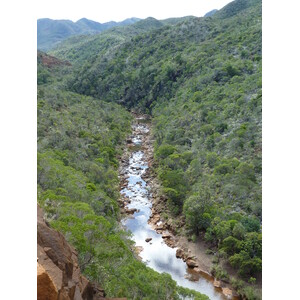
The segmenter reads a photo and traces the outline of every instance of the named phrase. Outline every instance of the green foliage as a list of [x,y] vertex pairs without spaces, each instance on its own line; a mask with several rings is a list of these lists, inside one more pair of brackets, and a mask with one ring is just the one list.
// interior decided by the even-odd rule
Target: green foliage
[[232,231],[233,237],[234,237],[240,240],[243,240],[245,236],[246,232],[246,231],[243,225],[239,222],[234,226],[234,227]]
[[212,275],[218,279],[219,280],[228,281],[229,277],[227,273],[220,265],[214,264],[211,269],[210,272],[211,270]]
[[169,145],[164,144],[166,145],[162,145],[156,150],[155,154],[156,156],[156,158],[160,159],[164,159],[168,157],[169,155],[173,154],[176,150],[177,149],[173,146]]
[[188,228],[195,232],[199,234],[200,230],[207,229],[210,225],[212,217],[211,218],[212,208],[212,202],[210,198],[210,194],[205,190],[200,193],[190,196],[185,202],[183,208]]
[[96,188],[95,184],[91,183],[87,183],[86,188],[87,190],[91,191],[95,191],[96,189]]
[[181,169],[173,170],[166,168],[165,169],[161,169],[159,172],[159,177],[160,179],[163,183],[166,188],[163,189],[164,193],[166,193],[173,204],[177,205],[180,209],[182,206],[182,204],[184,196],[188,188],[187,183],[186,179],[185,181],[184,173]]
[[227,164],[220,164],[222,165],[217,166],[214,171],[215,174],[220,175],[226,175],[227,173],[231,173],[232,171],[231,166]]
[[241,222],[246,230],[248,232],[259,231],[260,229],[260,223],[258,219],[256,217],[252,216],[245,216],[241,221]]
[[[259,291],[252,289],[254,288],[250,286],[246,286],[246,285],[243,281],[232,278],[231,277],[230,281],[234,289],[237,291],[240,296],[250,300],[260,300],[262,299],[261,294]],[[249,278],[252,279],[253,282],[255,278],[251,277]]]
[[248,252],[247,252],[243,250],[238,253],[235,254],[229,258],[229,261],[232,266],[239,269],[239,271],[240,275],[244,277],[248,276],[252,276],[256,274],[261,271],[262,267],[262,263],[261,258],[257,257],[255,257],[251,258]]
[[230,236],[226,238],[225,238],[222,243],[221,249],[223,249],[228,255],[232,255],[240,250],[240,241],[237,239],[231,236]]

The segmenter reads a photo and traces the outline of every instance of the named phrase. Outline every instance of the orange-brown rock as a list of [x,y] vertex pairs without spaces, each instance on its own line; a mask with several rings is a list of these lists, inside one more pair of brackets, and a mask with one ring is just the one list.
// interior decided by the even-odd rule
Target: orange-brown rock
[[158,214],[154,214],[156,215],[152,215],[150,218],[150,223],[155,225],[158,221],[159,223],[160,217]]
[[176,247],[176,241],[175,240],[170,238],[171,239],[166,239],[164,240],[165,242],[169,247],[174,248]]
[[[57,289],[56,288],[52,280],[49,275],[43,267],[43,266],[38,263],[37,264],[37,299],[41,299],[56,300],[58,295]],[[45,295],[47,295],[47,298],[45,298]]]
[[88,300],[96,300],[105,299],[105,294],[103,290],[90,282],[81,274],[78,262],[77,253],[73,247],[69,245],[62,234],[51,228],[47,225],[43,218],[43,213],[39,205],[37,208],[37,252],[38,258],[37,281],[37,300]]
[[165,229],[164,226],[164,224],[159,224],[161,225],[157,225],[155,228],[155,230],[160,230],[160,231]]
[[167,239],[171,238],[171,235],[168,233],[163,233],[162,236],[163,239]]
[[37,54],[37,58],[38,62],[39,62],[46,67],[50,68],[61,65],[70,66],[71,66],[71,63],[68,61],[63,61],[56,58],[45,53],[38,51]]
[[185,254],[183,249],[179,248],[176,250],[176,257],[179,258],[183,258],[181,259],[185,258]]
[[125,208],[125,212],[128,214],[134,214],[134,213],[139,211],[139,210],[135,208],[129,209],[130,208]]
[[187,263],[188,267],[193,268],[198,267],[198,265],[194,259],[189,258],[189,259],[186,260],[186,265]]
[[231,297],[232,295],[232,290],[226,287],[224,288],[222,288],[222,293],[227,297]]
[[221,286],[221,282],[215,279],[214,280],[213,284],[214,286],[215,287],[220,288]]

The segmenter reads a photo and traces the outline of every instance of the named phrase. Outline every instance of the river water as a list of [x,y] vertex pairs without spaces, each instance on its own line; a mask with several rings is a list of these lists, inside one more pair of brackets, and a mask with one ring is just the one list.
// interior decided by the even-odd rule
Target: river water
[[[171,248],[165,244],[161,234],[159,234],[147,223],[151,214],[151,191],[149,187],[142,177],[148,167],[147,161],[143,150],[138,150],[131,152],[128,165],[126,168],[127,182],[125,187],[121,190],[121,194],[128,198],[130,203],[125,207],[129,209],[138,209],[131,217],[122,220],[122,222],[125,227],[132,232],[132,238],[135,242],[137,246],[141,246],[143,250],[138,254],[148,266],[160,273],[165,272],[171,275],[178,285],[198,291],[206,295],[213,300],[222,300],[227,298],[214,287],[212,282],[200,275],[196,279],[192,274],[192,270],[188,268],[184,261],[176,257],[176,248]],[[132,139],[133,144],[137,147],[142,146],[143,137],[149,133],[149,125],[145,123],[139,123],[134,126],[134,135]],[[145,241],[146,238],[153,238],[149,243]],[[189,280],[188,277],[193,278],[193,280]]]

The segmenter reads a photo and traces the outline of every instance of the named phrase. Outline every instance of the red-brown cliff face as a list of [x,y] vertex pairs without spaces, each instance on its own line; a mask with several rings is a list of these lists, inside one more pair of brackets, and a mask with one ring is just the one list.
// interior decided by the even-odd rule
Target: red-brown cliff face
[[72,246],[68,244],[63,235],[55,230],[50,228],[45,222],[43,218],[43,210],[38,206],[37,211],[37,254],[38,258],[37,267],[37,299],[40,300],[96,300],[104,299],[105,295],[104,290],[100,289],[90,282],[81,274],[78,263],[77,252]]
[[39,51],[37,53],[37,58],[38,62],[39,62],[46,67],[51,68],[55,67],[56,66],[71,66],[71,63],[67,61],[63,61],[58,59],[55,57],[49,55],[43,52]]

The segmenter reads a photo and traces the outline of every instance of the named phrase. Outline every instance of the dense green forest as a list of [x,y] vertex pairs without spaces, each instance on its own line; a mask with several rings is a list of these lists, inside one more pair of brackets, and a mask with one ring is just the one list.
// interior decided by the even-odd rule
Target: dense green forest
[[[166,275],[160,275],[135,260],[130,250],[130,243],[125,233],[118,228],[119,212],[117,202],[118,196],[117,159],[122,153],[122,142],[130,131],[131,116],[125,108],[138,110],[152,115],[155,141],[155,170],[162,186],[161,192],[168,197],[168,210],[176,225],[176,216],[181,215],[185,217],[185,228],[178,227],[178,233],[185,234],[192,240],[197,240],[199,236],[208,242],[215,262],[212,272],[217,278],[230,281],[237,290],[249,299],[261,299],[257,281],[261,280],[262,259],[261,158],[261,0],[236,0],[211,16],[203,18],[190,17],[160,21],[150,18],[122,28],[114,28],[93,36],[71,37],[49,53],[54,56],[70,62],[72,66],[57,66],[51,69],[38,63],[38,199],[52,219],[51,225],[64,232],[80,253],[82,268],[88,276],[101,282],[110,295],[141,299],[168,299],[176,296],[176,284]],[[238,279],[232,279],[226,272],[227,266],[235,269]]]

